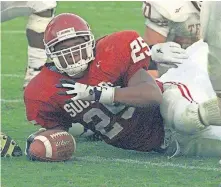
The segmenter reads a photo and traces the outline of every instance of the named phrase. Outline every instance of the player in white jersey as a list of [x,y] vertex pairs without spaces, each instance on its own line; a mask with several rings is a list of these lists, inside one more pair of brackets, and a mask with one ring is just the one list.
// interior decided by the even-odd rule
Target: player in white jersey
[[44,32],[47,25],[53,17],[56,6],[56,1],[0,1],[1,15],[1,23],[21,16],[27,16],[29,17],[26,29],[26,34],[28,42],[28,62],[24,84],[24,88],[26,87],[30,80],[38,74],[45,63],[47,58],[44,50],[43,37]]
[[205,112],[203,113],[207,114],[204,116],[205,122],[206,120],[208,124],[214,124],[221,125],[221,119],[213,116],[211,113],[213,113],[213,109],[215,104],[218,102],[220,114],[221,116],[221,19],[220,21],[221,14],[220,10],[221,2],[219,1],[209,1],[207,2],[203,2],[202,10],[200,15],[201,19],[202,30],[201,35],[204,41],[208,43],[209,50],[208,57],[208,62],[210,79],[211,81],[217,97],[214,99],[201,104],[201,109],[202,107]]
[[[206,156],[214,156],[221,157],[221,126],[210,125],[203,122],[203,117],[204,115],[201,110],[201,104],[216,97],[215,93],[210,82],[207,69],[207,64],[208,44],[200,40],[192,45],[187,50],[189,57],[184,63],[179,65],[177,69],[171,68],[163,75],[158,80],[163,83],[164,92],[163,93],[163,101],[161,105],[161,113],[165,121],[166,127],[174,130],[174,134],[180,145],[181,154],[185,155]],[[218,109],[218,102],[213,107],[212,117],[221,119]]]
[[[178,43],[181,47],[185,49],[189,46],[195,42],[199,40],[200,28],[200,18],[199,13],[200,15],[199,3],[192,1],[184,1],[144,1],[142,9],[143,10],[143,14],[145,18],[145,26],[146,24],[145,31],[144,40],[150,45],[172,41]],[[168,57],[168,61],[162,65],[158,64],[163,62],[157,61],[154,62],[158,62],[152,70],[159,70],[159,74],[161,75],[166,72],[171,65],[177,64],[181,63],[183,59],[175,58],[174,57],[173,53],[168,53],[168,51],[164,51]],[[164,50],[160,46],[155,49],[162,52],[163,54]]]
[[[221,59],[220,52],[217,48],[220,49],[220,42],[216,41],[221,37],[216,37],[221,33],[216,29],[221,27],[217,27],[219,22],[220,15],[219,8],[221,4],[220,2],[213,2],[206,5],[203,4],[201,13],[204,14],[204,18],[202,22],[202,36],[207,43],[199,41],[187,48],[187,52],[189,56],[189,59],[183,61],[183,64],[179,65],[177,69],[171,69],[158,80],[164,83],[163,101],[161,105],[161,113],[165,120],[166,128],[170,128],[174,130],[174,133],[180,145],[181,154],[187,155],[210,156],[221,156],[221,117],[219,112],[217,99],[208,75],[208,55],[210,59],[217,60],[210,63],[216,63],[218,69],[219,67],[219,60]],[[221,72],[220,70],[214,68],[212,71]],[[208,13],[212,11],[212,16]]]

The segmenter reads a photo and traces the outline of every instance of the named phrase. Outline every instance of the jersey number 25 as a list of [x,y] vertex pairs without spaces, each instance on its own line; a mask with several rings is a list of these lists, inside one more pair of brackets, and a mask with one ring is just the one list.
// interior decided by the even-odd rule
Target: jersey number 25
[[131,58],[132,58],[134,63],[136,63],[144,59],[145,59],[145,55],[150,56],[151,56],[151,54],[149,46],[144,41],[142,38],[143,37],[139,37],[130,43],[131,51]]

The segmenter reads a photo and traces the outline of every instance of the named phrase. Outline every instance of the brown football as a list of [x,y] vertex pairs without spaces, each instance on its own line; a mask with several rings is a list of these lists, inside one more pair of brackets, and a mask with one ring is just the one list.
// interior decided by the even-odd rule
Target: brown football
[[76,149],[76,144],[75,140],[73,136],[67,132],[62,130],[46,130],[35,137],[29,148],[29,156],[31,160],[48,161],[64,161],[69,160],[72,156]]

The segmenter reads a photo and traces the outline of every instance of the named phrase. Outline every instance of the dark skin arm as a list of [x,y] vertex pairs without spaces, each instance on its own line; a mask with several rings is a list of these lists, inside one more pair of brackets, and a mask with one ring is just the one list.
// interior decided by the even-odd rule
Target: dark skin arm
[[131,77],[128,83],[128,87],[120,88],[116,88],[115,93],[114,102],[133,106],[138,107],[144,107],[152,103],[160,104],[162,100],[162,94],[160,90],[152,76],[147,73],[144,69],[140,69]]

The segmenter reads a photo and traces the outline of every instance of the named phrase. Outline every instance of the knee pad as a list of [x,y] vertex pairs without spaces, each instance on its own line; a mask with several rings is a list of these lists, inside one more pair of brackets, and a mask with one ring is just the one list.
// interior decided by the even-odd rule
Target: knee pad
[[185,90],[180,87],[180,88],[176,87],[172,87],[168,89],[163,93],[163,101],[161,105],[161,114],[163,117],[165,121],[165,125],[168,127],[173,129],[178,132],[182,134],[194,134],[199,131],[200,131],[206,127],[201,121],[198,112],[198,108],[199,108],[198,104],[191,99],[187,97],[184,93]]
[[208,125],[221,126],[221,116],[219,107],[220,103],[219,98],[213,98],[215,99],[211,99],[205,102],[200,104],[199,107],[199,113],[200,117],[204,124]]

